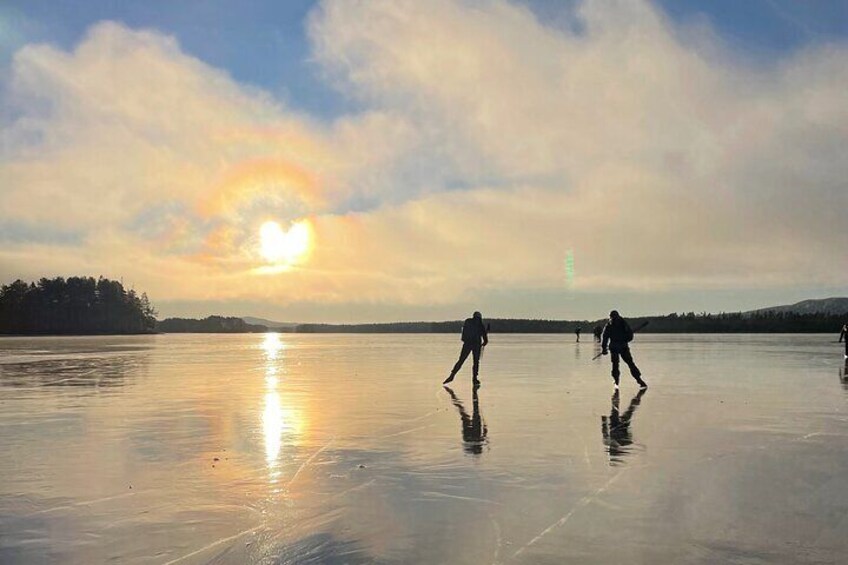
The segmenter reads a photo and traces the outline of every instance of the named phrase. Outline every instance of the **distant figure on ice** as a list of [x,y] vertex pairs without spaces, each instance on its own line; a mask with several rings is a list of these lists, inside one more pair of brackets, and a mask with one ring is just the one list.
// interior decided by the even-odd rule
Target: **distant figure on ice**
[[620,372],[619,365],[621,359],[628,365],[630,372],[633,377],[642,388],[647,388],[647,384],[641,379],[641,373],[633,360],[628,344],[633,338],[633,331],[625,319],[621,317],[617,310],[611,310],[609,320],[602,331],[602,354],[611,353],[612,369],[611,374],[615,383],[615,387],[618,388]]
[[475,386],[472,391],[473,405],[473,411],[470,417],[462,403],[456,396],[451,388],[445,385],[445,389],[451,397],[453,403],[459,411],[462,424],[462,429],[463,447],[465,452],[474,455],[478,455],[482,453],[483,447],[487,442],[487,428],[485,423],[481,416],[479,408],[479,400],[477,388]]
[[609,454],[611,464],[621,463],[623,455],[628,454],[630,450],[629,446],[633,444],[633,438],[630,428],[631,421],[646,389],[642,388],[631,401],[627,411],[621,416],[619,410],[619,389],[614,391],[611,403],[611,411],[609,417],[602,416],[602,430],[603,442]]
[[603,330],[603,326],[597,325],[593,328],[594,339],[599,343],[601,342],[601,338]]
[[473,356],[473,382],[475,386],[479,386],[479,363],[483,347],[488,344],[488,337],[486,328],[484,325],[481,313],[476,310],[471,318],[466,319],[463,325],[461,337],[463,344],[459,358],[448,377],[442,384],[447,384],[451,382],[459,371],[470,352]]
[[578,326],[575,330],[576,338],[576,342],[579,343],[581,334],[582,328]]
[[839,342],[845,341],[845,352],[844,354],[846,359],[848,359],[848,324],[844,324],[842,328],[839,338]]

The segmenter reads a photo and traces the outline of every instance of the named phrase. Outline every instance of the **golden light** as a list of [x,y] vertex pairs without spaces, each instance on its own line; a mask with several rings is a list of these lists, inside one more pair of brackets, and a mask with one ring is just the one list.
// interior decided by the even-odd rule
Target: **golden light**
[[[266,332],[263,342],[261,346],[268,361],[272,361],[276,360],[279,353],[285,347],[278,333],[274,332]],[[269,370],[273,369],[275,372],[275,367],[271,366]]]
[[296,411],[283,405],[283,397],[277,389],[277,382],[268,380],[264,400],[264,409],[262,415],[262,429],[264,438],[266,462],[274,479],[278,475],[279,459],[285,440],[293,443],[302,431],[303,425],[302,416]]
[[267,332],[260,346],[265,356],[265,383],[264,408],[262,414],[262,430],[265,446],[265,456],[271,482],[276,483],[281,473],[279,458],[286,443],[295,441],[302,431],[303,423],[301,415],[298,411],[286,406],[283,395],[278,389],[280,385],[279,370],[283,362],[286,345],[281,339],[279,333]]
[[282,446],[282,437],[285,425],[285,419],[279,394],[274,389],[265,394],[265,406],[262,417],[263,433],[265,441],[265,446],[266,460],[269,466],[273,468],[277,466],[277,462]]
[[260,229],[260,252],[263,258],[269,263],[286,266],[295,264],[304,259],[310,249],[311,241],[311,233],[310,226],[307,220],[301,220],[292,224],[288,230],[283,230],[279,223],[272,221],[265,222]]

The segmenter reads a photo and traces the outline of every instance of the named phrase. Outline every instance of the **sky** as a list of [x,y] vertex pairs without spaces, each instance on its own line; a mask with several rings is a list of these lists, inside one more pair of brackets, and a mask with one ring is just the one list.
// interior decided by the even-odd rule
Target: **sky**
[[599,319],[613,307],[626,315],[742,310],[819,297],[848,295],[848,189],[848,4],[841,1],[624,1],[382,0],[150,2],[6,0],[0,10],[0,280],[102,274],[148,294],[162,316],[249,315],[284,321],[336,322],[459,319],[479,309],[488,317]]

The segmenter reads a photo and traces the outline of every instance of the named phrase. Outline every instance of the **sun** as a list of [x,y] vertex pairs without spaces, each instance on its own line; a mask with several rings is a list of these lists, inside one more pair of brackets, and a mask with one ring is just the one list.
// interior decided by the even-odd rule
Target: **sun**
[[281,266],[287,266],[296,264],[304,259],[310,249],[311,241],[310,227],[307,220],[300,220],[292,224],[287,231],[282,229],[279,223],[272,221],[265,222],[260,229],[260,255],[269,263]]

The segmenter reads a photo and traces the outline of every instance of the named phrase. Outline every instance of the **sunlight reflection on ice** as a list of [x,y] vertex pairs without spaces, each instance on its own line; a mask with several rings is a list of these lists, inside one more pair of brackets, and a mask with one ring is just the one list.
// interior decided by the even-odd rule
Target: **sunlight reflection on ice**
[[279,459],[282,448],[284,434],[299,433],[299,417],[290,408],[284,408],[279,390],[278,363],[282,363],[283,359],[281,353],[286,348],[278,333],[266,333],[262,346],[265,354],[266,362],[265,376],[266,390],[264,397],[264,409],[262,415],[262,423],[265,446],[265,454],[271,482],[276,483],[280,475],[280,466]]
[[284,343],[282,342],[278,333],[269,332],[265,334],[264,340],[262,346],[269,364],[268,366],[274,366],[270,363],[277,359],[278,355],[285,347]]
[[277,465],[277,461],[281,448],[281,438],[283,430],[283,413],[280,401],[279,394],[275,391],[266,392],[265,399],[265,408],[263,412],[263,425],[265,444],[266,460],[273,476]]

